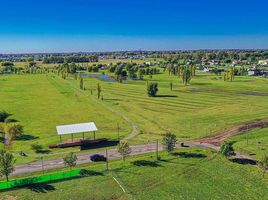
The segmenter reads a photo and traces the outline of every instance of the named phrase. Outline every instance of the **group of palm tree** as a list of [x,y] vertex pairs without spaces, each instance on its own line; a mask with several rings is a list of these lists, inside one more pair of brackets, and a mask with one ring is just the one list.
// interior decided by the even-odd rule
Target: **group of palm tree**
[[2,137],[5,145],[9,145],[11,144],[13,140],[17,138],[23,134],[23,126],[16,122],[18,121],[15,120],[10,118],[11,114],[10,114],[5,111],[0,111],[0,133],[2,133]]

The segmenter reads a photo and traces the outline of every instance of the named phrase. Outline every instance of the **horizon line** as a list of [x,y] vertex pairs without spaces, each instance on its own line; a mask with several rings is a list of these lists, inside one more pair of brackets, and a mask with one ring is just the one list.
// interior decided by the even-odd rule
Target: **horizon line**
[[23,55],[46,54],[76,54],[74,53],[81,54],[92,54],[97,53],[95,54],[102,53],[109,53],[128,52],[170,52],[189,51],[268,51],[268,48],[203,48],[199,49],[183,49],[165,50],[141,50],[143,49],[135,50],[116,50],[98,51],[74,51],[50,52],[31,52],[7,53],[1,53],[0,51],[0,55]]

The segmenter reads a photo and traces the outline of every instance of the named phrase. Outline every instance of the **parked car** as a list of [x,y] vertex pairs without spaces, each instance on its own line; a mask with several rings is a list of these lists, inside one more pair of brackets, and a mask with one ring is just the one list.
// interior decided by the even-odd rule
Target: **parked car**
[[99,154],[95,154],[90,156],[90,160],[94,162],[104,162],[108,159],[103,155]]

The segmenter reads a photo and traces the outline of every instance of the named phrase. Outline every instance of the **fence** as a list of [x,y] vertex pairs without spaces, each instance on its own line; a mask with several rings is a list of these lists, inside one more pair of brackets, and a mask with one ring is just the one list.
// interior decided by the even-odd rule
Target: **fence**
[[62,180],[74,177],[78,177],[76,176],[80,175],[80,170],[71,170],[73,171],[65,172],[60,172],[52,174],[45,175],[34,177],[27,178],[23,179],[14,180],[6,182],[0,182],[0,190],[9,189],[16,187],[28,185],[39,183],[43,183],[53,181]]

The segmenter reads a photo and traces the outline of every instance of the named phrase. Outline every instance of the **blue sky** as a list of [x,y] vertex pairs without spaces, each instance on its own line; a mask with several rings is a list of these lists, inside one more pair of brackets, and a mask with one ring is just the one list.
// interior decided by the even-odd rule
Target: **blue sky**
[[37,52],[105,51],[124,50],[164,50],[187,49],[250,48],[268,48],[268,14],[267,10],[268,1],[262,0],[226,0],[222,1],[210,0],[135,0],[45,0],[41,1],[27,0],[10,0],[1,2],[0,22],[0,53]]

